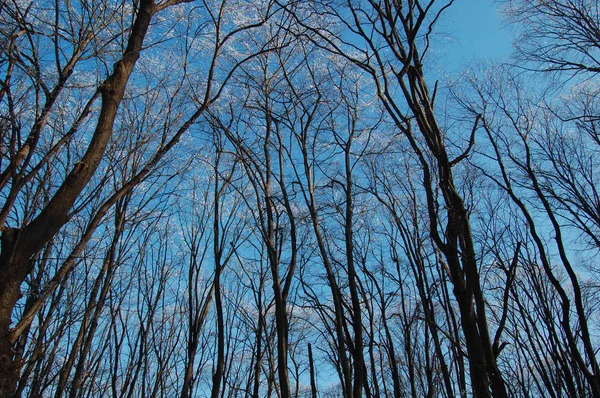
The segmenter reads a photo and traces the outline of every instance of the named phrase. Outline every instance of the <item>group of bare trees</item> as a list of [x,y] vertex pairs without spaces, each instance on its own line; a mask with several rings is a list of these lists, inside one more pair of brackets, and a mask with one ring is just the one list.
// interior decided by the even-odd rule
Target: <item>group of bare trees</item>
[[283,1],[29,1],[11,0],[0,4],[0,175],[2,242],[0,253],[0,397],[16,396],[349,397],[534,397],[600,397],[599,332],[600,179],[600,10],[593,0],[503,1],[503,11],[518,33],[512,65],[491,65],[463,74],[452,83],[431,80],[428,67],[439,23],[453,5],[453,0]]

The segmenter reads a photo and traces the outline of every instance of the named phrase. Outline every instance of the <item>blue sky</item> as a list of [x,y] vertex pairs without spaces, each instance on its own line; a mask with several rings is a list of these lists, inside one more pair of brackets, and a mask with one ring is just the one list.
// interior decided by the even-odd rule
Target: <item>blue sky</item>
[[512,29],[505,26],[497,12],[497,7],[492,0],[456,0],[452,6],[446,11],[438,27],[438,35],[433,48],[439,61],[437,68],[442,73],[453,73],[470,63],[495,59],[500,61],[511,53]]

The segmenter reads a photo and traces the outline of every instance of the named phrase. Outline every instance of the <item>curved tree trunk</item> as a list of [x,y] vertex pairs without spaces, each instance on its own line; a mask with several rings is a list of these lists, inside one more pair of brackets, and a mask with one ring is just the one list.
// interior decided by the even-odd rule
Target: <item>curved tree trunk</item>
[[139,57],[151,19],[157,9],[152,0],[142,0],[130,33],[127,46],[122,58],[114,66],[113,73],[98,88],[102,98],[102,104],[95,131],[85,154],[69,173],[63,183],[46,206],[28,225],[18,229],[6,229],[2,231],[2,246],[0,254],[0,397],[12,397],[16,388],[20,372],[21,364],[15,362],[13,349],[16,338],[12,336],[10,328],[13,309],[21,296],[20,287],[33,267],[30,258],[44,246],[62,227],[68,221],[68,214],[77,198],[93,176],[104,155],[107,144],[112,134],[114,122],[130,76]]

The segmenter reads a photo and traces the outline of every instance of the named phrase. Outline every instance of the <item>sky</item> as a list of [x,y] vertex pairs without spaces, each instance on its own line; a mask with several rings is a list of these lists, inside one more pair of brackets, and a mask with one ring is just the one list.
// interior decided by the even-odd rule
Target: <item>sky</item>
[[507,57],[511,51],[511,43],[513,39],[513,34],[510,27],[506,27],[497,12],[497,4],[492,0],[456,0],[452,6],[446,10],[438,29],[439,35],[433,48],[439,61],[438,70],[442,73],[455,73],[471,62],[477,62],[495,59],[499,60]]

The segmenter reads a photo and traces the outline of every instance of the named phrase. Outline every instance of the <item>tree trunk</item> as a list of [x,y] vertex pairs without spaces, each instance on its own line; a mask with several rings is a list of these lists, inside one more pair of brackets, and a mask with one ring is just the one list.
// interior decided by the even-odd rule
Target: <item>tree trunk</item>
[[30,258],[44,246],[63,226],[68,220],[68,214],[79,195],[93,176],[104,155],[107,144],[112,134],[114,122],[130,76],[141,52],[143,41],[156,8],[153,0],[142,0],[132,27],[127,46],[122,58],[114,66],[113,73],[97,88],[102,97],[102,104],[95,131],[85,154],[69,173],[63,183],[42,211],[26,226],[16,229],[5,228],[2,232],[2,247],[0,253],[0,305],[0,397],[10,397],[14,395],[18,381],[21,364],[15,363],[13,348],[16,338],[12,336],[10,328],[14,306],[21,296],[20,287],[33,267]]

